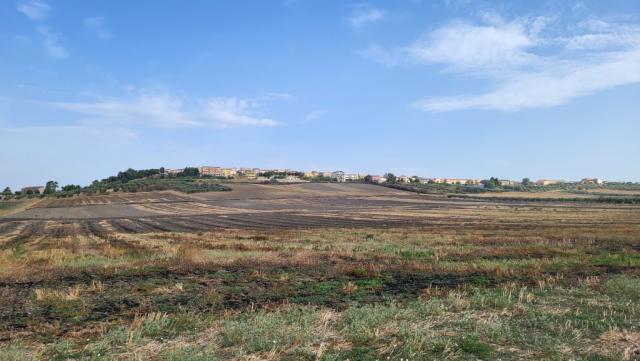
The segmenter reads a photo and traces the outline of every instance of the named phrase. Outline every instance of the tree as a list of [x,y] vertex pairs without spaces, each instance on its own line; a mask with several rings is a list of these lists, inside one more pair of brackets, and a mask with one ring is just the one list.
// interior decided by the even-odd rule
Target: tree
[[386,177],[386,182],[389,183],[396,183],[397,180],[395,175],[392,173],[386,173],[384,176],[385,179]]
[[366,175],[363,179],[364,183],[373,183],[373,177],[370,175]]
[[178,174],[179,177],[183,177],[190,176],[196,177],[200,175],[199,169],[194,167],[187,167],[183,169],[183,171]]
[[2,194],[5,196],[10,196],[12,195],[12,191],[11,191],[10,187],[6,187],[3,191]]
[[70,193],[74,193],[79,194],[81,190],[81,186],[80,185],[76,185],[70,184],[71,185],[66,185],[61,188],[62,193],[63,192]]
[[500,186],[500,182],[498,178],[492,177],[488,180],[483,180],[481,183],[483,184],[485,188],[490,189],[499,188]]
[[44,194],[54,194],[57,190],[58,186],[58,182],[56,181],[48,181],[45,186]]
[[530,185],[531,183],[530,179],[528,178],[523,178],[522,181],[522,185]]

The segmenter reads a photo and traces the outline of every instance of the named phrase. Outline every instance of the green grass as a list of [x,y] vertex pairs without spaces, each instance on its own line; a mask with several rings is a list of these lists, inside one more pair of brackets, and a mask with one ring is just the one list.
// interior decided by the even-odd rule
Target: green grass
[[[506,229],[456,229],[449,231],[414,229],[336,229],[277,232],[235,231],[125,235],[102,240],[78,238],[68,245],[44,239],[22,243],[19,249],[0,252],[5,267],[0,294],[0,336],[8,335],[11,341],[0,341],[0,361],[24,359],[78,360],[246,360],[257,359],[288,360],[539,360],[619,360],[628,342],[608,343],[602,336],[612,332],[640,333],[640,279],[638,275],[637,228],[630,223],[590,232],[581,227],[546,228],[535,234]],[[75,288],[80,290],[76,297],[35,297],[35,290],[63,291]],[[196,260],[174,256],[183,242],[190,242]],[[98,280],[102,287],[90,286]]]
[[[148,356],[163,360],[196,360],[242,358],[256,356],[278,355],[278,359],[302,360],[387,359],[429,360],[434,359],[463,360],[547,359],[570,360],[617,359],[623,350],[592,348],[602,334],[610,330],[637,330],[640,311],[637,292],[640,282],[636,277],[617,276],[596,284],[584,283],[572,287],[558,286],[542,289],[531,289],[527,287],[501,288],[478,287],[451,292],[447,295],[416,300],[404,303],[390,302],[366,305],[352,305],[341,312],[312,306],[283,306],[270,310],[259,310],[216,316],[192,313],[156,314],[141,316],[127,326],[112,326],[106,335],[91,340],[79,339],[58,340],[49,344],[39,352],[40,357],[53,360],[78,359],[121,359],[121,355],[137,355],[154,341],[156,345]],[[13,342],[0,349],[0,360],[15,360],[32,351],[23,343]]]

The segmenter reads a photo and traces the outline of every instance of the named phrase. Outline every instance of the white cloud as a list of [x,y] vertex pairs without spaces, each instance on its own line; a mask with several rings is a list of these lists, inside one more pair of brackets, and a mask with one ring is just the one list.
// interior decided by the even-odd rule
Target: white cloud
[[50,57],[59,59],[68,57],[68,53],[64,46],[61,45],[59,39],[58,35],[54,33],[46,27],[41,26],[36,29],[40,35],[42,39],[42,44],[45,50]]
[[640,82],[640,50],[635,51],[611,54],[604,59],[591,64],[575,63],[558,70],[548,69],[535,73],[519,73],[501,84],[494,90],[484,94],[453,97],[437,97],[424,99],[413,103],[416,108],[427,111],[445,111],[470,108],[491,109],[506,111],[513,111],[526,108],[558,106],[573,99],[607,89],[622,85]]
[[[40,36],[43,48],[50,57],[58,59],[65,58],[68,56],[67,50],[60,43],[58,35],[50,30],[48,26],[41,25],[36,28],[38,35]],[[18,3],[17,10],[22,13],[30,19],[37,22],[46,18],[51,8],[46,2],[37,0],[25,0]]]
[[531,61],[532,57],[526,50],[535,44],[531,37],[527,34],[527,29],[520,23],[477,26],[460,22],[456,22],[433,31],[407,48],[408,55],[416,61],[430,63],[442,63],[455,70],[479,69],[498,64],[520,64]]
[[42,20],[47,17],[50,10],[50,8],[48,4],[42,1],[34,0],[29,1],[23,1],[19,2],[17,6],[17,10],[22,13],[30,19],[34,21],[38,21]]
[[178,97],[166,94],[141,94],[133,99],[125,100],[107,100],[95,102],[72,102],[51,103],[53,106],[90,117],[91,120],[112,123],[136,123],[164,127],[227,127],[250,126],[277,126],[278,122],[270,118],[258,116],[254,114],[260,104],[254,100],[229,97],[222,97],[191,101]]
[[110,39],[112,36],[112,32],[107,25],[106,20],[102,17],[88,17],[83,20],[83,26],[87,29],[95,33],[96,37],[103,40]]
[[361,28],[370,23],[376,22],[384,19],[385,15],[386,15],[384,11],[380,9],[366,5],[359,5],[348,19],[351,26],[357,29],[361,29]]
[[640,26],[636,25],[618,24],[613,24],[600,20],[593,19],[579,23],[579,28],[585,32],[583,33],[558,39],[558,41],[562,43],[570,50],[594,50],[611,48],[616,47],[636,47],[640,46]]
[[551,20],[547,18],[522,18],[507,22],[498,17],[486,18],[484,24],[478,25],[462,22],[454,22],[437,29],[405,48],[405,59],[420,63],[441,64],[446,72],[488,80],[493,89],[481,94],[462,95],[424,98],[411,104],[418,109],[425,111],[446,111],[471,108],[513,111],[528,108],[557,106],[577,98],[622,85],[640,83],[640,26],[625,24],[608,23],[600,20],[589,20],[571,31],[550,26]]
[[303,119],[306,122],[310,122],[320,118],[324,116],[327,112],[326,110],[320,109],[316,109],[318,110],[314,110],[306,114]]
[[227,97],[223,98],[215,98],[204,101],[205,106],[204,111],[200,117],[204,122],[204,124],[208,124],[224,126],[272,126],[279,125],[274,119],[251,116],[246,113],[258,105],[250,100]]

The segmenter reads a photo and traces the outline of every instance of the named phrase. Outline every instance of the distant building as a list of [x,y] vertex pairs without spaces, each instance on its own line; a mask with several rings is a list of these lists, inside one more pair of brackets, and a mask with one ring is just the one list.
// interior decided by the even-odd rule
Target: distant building
[[184,168],[179,168],[181,169],[167,169],[165,170],[166,174],[173,175],[175,175],[179,173],[183,172]]
[[335,171],[331,173],[331,178],[337,181],[338,182],[345,182],[345,172],[341,171]]
[[502,186],[512,186],[516,185],[516,182],[511,180],[502,179],[498,181],[501,187]]
[[356,173],[346,173],[342,171],[336,171],[331,173],[331,178],[338,182],[351,182],[360,180],[360,175]]
[[598,178],[584,178],[579,182],[582,184],[595,184],[600,185],[604,184],[604,181],[602,179]]
[[412,177],[402,175],[398,177],[397,176],[397,181],[403,183],[410,183],[412,181]]
[[452,179],[446,178],[448,179],[444,179],[443,183],[455,185],[465,185],[467,184],[467,180],[465,179]]
[[537,180],[536,183],[538,185],[542,185],[544,186],[549,185],[553,185],[558,184],[563,182],[559,180],[539,179],[541,180]]
[[[440,184],[463,185],[480,185],[482,180],[476,179],[469,179],[447,178],[429,178],[417,177],[418,182],[425,184]],[[409,182],[411,179],[409,177]]]
[[234,168],[224,168],[223,167],[222,172],[224,176],[229,178],[235,176],[236,174],[236,169]]
[[220,177],[225,176],[222,168],[220,167],[207,166],[203,166],[198,168],[201,176],[202,175],[215,176]]
[[260,170],[259,169],[251,168],[240,168],[237,173],[247,178],[247,179],[251,179],[255,180],[257,177],[259,171],[260,173]]
[[44,193],[45,187],[43,186],[27,186],[29,187],[24,187],[21,189],[22,193],[29,193],[40,194]]
[[360,180],[360,175],[356,173],[345,173],[344,177],[344,181],[347,182],[351,182]]
[[284,178],[277,179],[275,180],[279,183],[307,183],[310,181],[301,179],[297,176],[293,175],[288,175]]

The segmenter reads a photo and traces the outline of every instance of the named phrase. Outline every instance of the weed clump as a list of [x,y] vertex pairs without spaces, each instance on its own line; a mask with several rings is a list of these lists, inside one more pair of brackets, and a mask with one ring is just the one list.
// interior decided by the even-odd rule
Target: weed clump
[[36,288],[35,291],[36,301],[74,301],[79,299],[82,288],[78,284],[65,290],[56,290],[44,288]]
[[177,248],[175,256],[176,261],[190,263],[196,263],[200,262],[204,260],[202,249],[194,243],[190,242],[183,243]]

